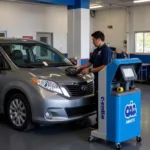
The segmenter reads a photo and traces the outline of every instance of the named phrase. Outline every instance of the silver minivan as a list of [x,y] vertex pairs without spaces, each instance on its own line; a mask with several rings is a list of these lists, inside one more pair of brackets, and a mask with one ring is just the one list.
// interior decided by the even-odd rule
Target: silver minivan
[[94,93],[93,78],[91,74],[83,75],[79,73],[75,76],[68,76],[65,71],[69,67],[75,67],[73,63],[57,50],[49,45],[38,41],[24,39],[6,38],[1,38],[0,41],[0,112],[4,114],[14,129],[21,131],[27,130],[32,124],[46,124],[66,122],[80,119],[95,114],[95,101],[93,97]]

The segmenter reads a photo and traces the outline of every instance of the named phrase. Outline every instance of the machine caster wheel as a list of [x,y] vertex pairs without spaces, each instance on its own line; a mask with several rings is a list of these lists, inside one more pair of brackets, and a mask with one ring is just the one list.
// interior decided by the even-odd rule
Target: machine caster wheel
[[91,136],[88,138],[88,142],[93,142],[94,138],[95,137]]
[[116,148],[117,150],[121,150],[121,145],[120,144],[116,144]]
[[136,138],[137,142],[141,142],[142,140],[142,138],[140,137],[138,137]]

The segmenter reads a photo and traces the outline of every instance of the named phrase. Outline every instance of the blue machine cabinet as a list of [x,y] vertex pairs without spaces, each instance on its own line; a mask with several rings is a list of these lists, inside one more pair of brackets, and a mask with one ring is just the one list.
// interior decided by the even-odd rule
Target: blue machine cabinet
[[141,93],[140,89],[136,88],[133,81],[137,79],[137,74],[142,63],[139,59],[133,58],[135,59],[117,59],[112,62],[99,72],[99,81],[98,86],[99,84],[98,99],[98,129],[91,132],[91,136],[89,137],[89,141],[92,141],[95,137],[110,141],[115,143],[117,149],[121,149],[121,142],[123,142],[131,139],[135,137],[136,137],[137,141],[141,143],[141,136],[140,138],[141,130],[140,122],[141,118]]

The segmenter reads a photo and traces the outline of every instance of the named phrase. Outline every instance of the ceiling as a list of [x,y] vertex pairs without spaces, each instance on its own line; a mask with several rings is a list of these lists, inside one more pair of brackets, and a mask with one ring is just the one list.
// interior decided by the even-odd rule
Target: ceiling
[[[110,6],[114,8],[115,7],[127,7],[139,5],[145,5],[150,4],[150,2],[138,3],[136,3],[136,4],[132,2],[135,0],[90,0],[90,6],[93,5],[100,5],[103,7],[99,8],[93,8],[96,9],[110,8]],[[58,1],[56,0],[0,0],[0,1],[4,1],[19,2],[23,2],[21,1],[30,2],[41,2],[50,1],[54,2],[52,1]],[[70,1],[68,0],[60,0],[63,1]],[[136,1],[140,1],[142,0],[138,0]]]
[[[150,4],[150,2],[139,3],[135,3],[137,4],[133,3],[134,0],[89,0],[91,1],[91,5],[102,5],[103,7],[104,8],[112,6],[113,7],[119,7],[123,6],[124,7],[135,6],[139,5]],[[102,8],[98,8],[96,9],[100,9]]]

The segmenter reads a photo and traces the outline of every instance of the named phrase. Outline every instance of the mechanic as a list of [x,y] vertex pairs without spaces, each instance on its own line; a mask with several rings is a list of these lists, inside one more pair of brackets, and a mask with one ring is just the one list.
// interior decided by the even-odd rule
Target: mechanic
[[[77,67],[77,70],[81,69],[82,70],[81,73],[84,74],[88,74],[90,72],[94,74],[94,79],[95,93],[96,107],[97,111],[96,124],[92,125],[91,128],[92,129],[97,129],[98,127],[98,72],[102,70],[111,60],[112,56],[112,52],[110,48],[106,45],[105,40],[105,35],[100,31],[96,31],[91,35],[92,37],[93,43],[96,48],[93,52],[91,56],[89,61],[83,65]],[[88,68],[92,66],[93,64],[93,68]]]

